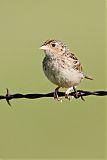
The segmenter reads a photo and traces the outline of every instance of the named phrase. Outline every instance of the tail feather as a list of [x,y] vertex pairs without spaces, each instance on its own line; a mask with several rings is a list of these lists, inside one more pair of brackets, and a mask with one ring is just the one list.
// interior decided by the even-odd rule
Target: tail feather
[[94,80],[93,77],[92,77],[88,75],[84,75],[84,78],[91,80]]

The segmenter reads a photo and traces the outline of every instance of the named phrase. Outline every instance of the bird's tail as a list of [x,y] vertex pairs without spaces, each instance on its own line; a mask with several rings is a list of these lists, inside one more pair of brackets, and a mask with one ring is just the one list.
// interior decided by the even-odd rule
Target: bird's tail
[[88,75],[84,75],[84,78],[91,80],[94,80],[94,78]]

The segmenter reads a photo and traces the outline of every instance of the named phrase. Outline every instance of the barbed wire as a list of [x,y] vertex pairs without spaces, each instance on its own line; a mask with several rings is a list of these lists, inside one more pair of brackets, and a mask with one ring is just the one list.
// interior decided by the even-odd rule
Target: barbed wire
[[[9,105],[10,106],[11,106],[10,101],[10,100],[15,99],[20,99],[24,98],[29,99],[34,99],[46,97],[53,97],[54,92],[53,94],[53,92],[44,94],[22,94],[18,93],[14,94],[10,94],[8,89],[6,89],[6,95],[0,95],[0,100],[5,99]],[[77,99],[77,98],[81,98],[83,100],[85,99],[82,97],[87,96],[93,95],[96,96],[107,96],[107,91],[91,91],[77,90],[76,92],[72,92],[68,95],[72,96]],[[58,92],[58,96],[61,97],[65,96],[65,93],[63,92]]]

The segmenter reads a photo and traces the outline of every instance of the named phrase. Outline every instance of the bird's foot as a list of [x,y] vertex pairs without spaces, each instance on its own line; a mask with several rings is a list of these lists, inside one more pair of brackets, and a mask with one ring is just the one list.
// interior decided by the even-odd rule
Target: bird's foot
[[54,100],[56,100],[62,102],[62,99],[60,97],[59,99],[58,92],[59,87],[57,87],[54,92]]
[[70,94],[72,89],[74,88],[72,87],[71,87],[67,89],[65,93],[65,98],[69,100],[70,102],[70,99],[73,99],[73,96],[69,96],[69,94]]
[[65,98],[69,100],[70,102],[70,98],[69,93],[68,95],[65,91]]
[[81,98],[84,102],[85,100],[81,94],[81,93],[76,90],[74,91],[75,93],[74,97],[77,99],[77,98]]

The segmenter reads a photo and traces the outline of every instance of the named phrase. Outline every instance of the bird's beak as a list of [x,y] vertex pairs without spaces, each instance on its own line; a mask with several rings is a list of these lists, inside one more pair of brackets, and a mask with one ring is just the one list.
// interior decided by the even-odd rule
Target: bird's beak
[[50,48],[48,46],[44,45],[43,45],[39,48],[42,50],[48,50]]

